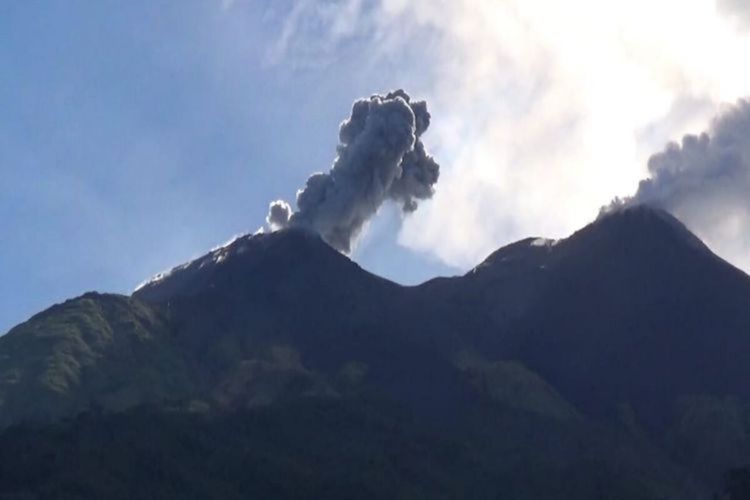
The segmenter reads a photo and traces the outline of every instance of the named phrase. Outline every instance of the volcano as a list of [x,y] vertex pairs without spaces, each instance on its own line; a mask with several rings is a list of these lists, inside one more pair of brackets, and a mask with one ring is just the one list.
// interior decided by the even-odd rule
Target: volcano
[[242,236],[200,258],[151,279],[129,296],[89,293],[41,312],[0,339],[0,495],[76,491],[80,498],[141,496],[155,491],[177,497],[351,498],[416,497],[459,498],[711,498],[726,471],[750,463],[750,277],[719,258],[670,214],[644,205],[609,213],[564,240],[529,238],[499,249],[464,276],[435,279],[415,287],[403,287],[366,272],[313,233],[300,228]]

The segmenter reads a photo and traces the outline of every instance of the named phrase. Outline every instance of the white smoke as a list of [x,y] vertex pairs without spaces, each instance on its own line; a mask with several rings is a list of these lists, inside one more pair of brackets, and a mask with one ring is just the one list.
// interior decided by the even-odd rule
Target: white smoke
[[292,213],[292,208],[285,200],[277,200],[272,202],[269,207],[269,212],[266,218],[266,222],[271,230],[274,231],[287,226]]

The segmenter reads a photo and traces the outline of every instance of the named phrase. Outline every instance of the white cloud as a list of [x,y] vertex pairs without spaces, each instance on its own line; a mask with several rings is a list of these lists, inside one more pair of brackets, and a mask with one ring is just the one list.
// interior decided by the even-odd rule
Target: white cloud
[[364,0],[337,0],[321,2],[320,0],[298,0],[293,3],[291,10],[285,14],[280,35],[267,53],[268,63],[276,63],[285,57],[297,66],[319,66],[331,61],[334,47],[342,40],[361,32],[367,31],[366,27],[371,20],[365,15]]
[[732,21],[736,22],[741,27],[746,27],[750,26],[750,3],[745,0],[718,0],[718,4],[719,8],[722,12],[730,17]]
[[617,195],[630,195],[646,172],[647,158],[671,139],[705,128],[720,104],[750,93],[750,67],[744,62],[750,50],[750,39],[732,28],[712,0],[632,0],[626,1],[568,0],[379,0],[374,8],[364,9],[359,1],[326,2],[328,11],[309,1],[296,22],[292,18],[279,41],[276,57],[310,54],[310,27],[329,27],[315,50],[329,57],[338,44],[365,33],[370,43],[368,57],[395,58],[410,48],[423,44],[422,58],[412,71],[430,74],[429,84],[416,90],[430,101],[434,124],[424,140],[444,167],[436,196],[405,222],[400,238],[403,245],[432,252],[450,264],[469,267],[499,245],[530,235],[562,237],[595,217],[599,207]]

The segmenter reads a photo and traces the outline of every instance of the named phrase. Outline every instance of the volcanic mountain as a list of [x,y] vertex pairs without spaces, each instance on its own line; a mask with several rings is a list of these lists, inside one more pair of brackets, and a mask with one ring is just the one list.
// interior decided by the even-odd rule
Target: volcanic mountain
[[[495,498],[710,498],[727,470],[750,463],[750,277],[719,258],[667,212],[640,205],[608,214],[562,241],[528,238],[500,249],[464,276],[435,279],[416,287],[403,287],[366,272],[313,234],[299,228],[243,237],[148,282],[129,297],[89,293],[41,312],[0,339],[0,425],[8,427],[0,437],[0,470],[12,470],[6,482],[0,474],[0,494],[78,491],[79,497],[132,497],[162,491],[164,496],[242,498],[250,495],[281,498],[388,497]],[[44,466],[45,476],[25,476],[22,471]],[[84,464],[85,475],[69,464]]]

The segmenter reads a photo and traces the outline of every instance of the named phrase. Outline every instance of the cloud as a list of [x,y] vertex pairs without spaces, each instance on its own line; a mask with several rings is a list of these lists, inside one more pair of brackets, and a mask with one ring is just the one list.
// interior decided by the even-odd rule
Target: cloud
[[649,177],[641,181],[635,196],[615,202],[615,206],[645,203],[664,208],[678,217],[716,251],[741,267],[750,268],[750,102],[742,99],[738,104],[727,109],[713,122],[709,130],[699,135],[685,135],[680,143],[671,143],[661,152],[652,156],[648,163]]
[[[721,103],[734,101],[750,91],[750,67],[742,63],[750,50],[750,40],[729,27],[726,17],[717,12],[715,0],[602,2],[598,0],[450,0],[377,0],[358,10],[359,2],[338,1],[341,17],[332,11],[316,18],[312,7],[306,11],[306,25],[329,31],[319,59],[335,67],[335,55],[354,38],[366,65],[374,59],[403,61],[400,83],[412,77],[438,119],[431,129],[433,151],[443,164],[441,184],[434,197],[404,223],[399,240],[404,246],[432,253],[448,264],[468,268],[500,245],[530,235],[563,237],[595,217],[599,208],[618,194],[633,192],[646,173],[647,159],[671,139],[706,127]],[[281,60],[307,59],[316,43],[308,28],[287,31],[283,50],[277,54]]]
[[366,223],[387,199],[398,202],[406,213],[417,210],[418,201],[432,197],[439,174],[439,165],[426,151],[421,138],[429,127],[431,118],[425,101],[413,101],[402,89],[383,95],[376,95],[355,102],[350,117],[340,125],[338,155],[329,172],[312,174],[297,195],[297,211],[293,211],[285,201],[276,201],[270,204],[267,222],[272,230],[290,226],[302,226],[316,231],[331,245],[342,252],[349,253],[353,243]]
[[333,60],[334,49],[338,43],[360,33],[369,31],[367,9],[364,0],[297,0],[283,18],[280,35],[270,47],[267,53],[268,63],[277,63],[284,59],[298,67],[315,67],[329,63]]
[[728,16],[742,27],[750,27],[750,4],[745,0],[718,0],[717,3],[718,8],[721,13]]

